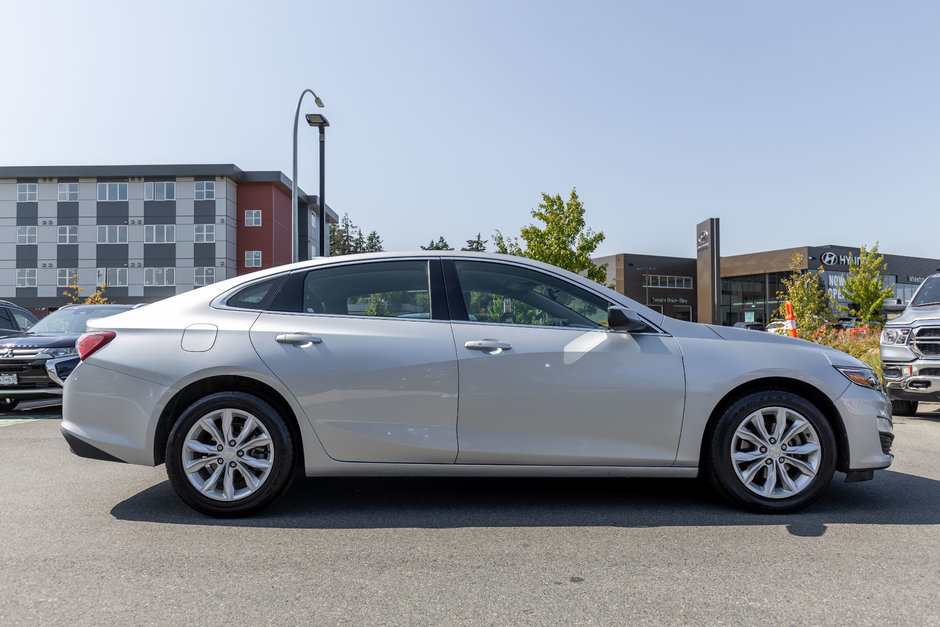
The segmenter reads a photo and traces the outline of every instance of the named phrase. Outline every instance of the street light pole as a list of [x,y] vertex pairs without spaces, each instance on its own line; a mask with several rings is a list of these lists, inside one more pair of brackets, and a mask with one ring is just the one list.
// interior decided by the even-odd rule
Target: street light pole
[[[292,183],[292,220],[291,225],[292,253],[292,262],[298,262],[298,203],[297,192],[298,160],[297,153],[299,113],[302,101],[305,95],[309,93],[314,96],[316,106],[323,108],[324,105],[321,99],[310,89],[305,89],[301,94],[296,106],[293,124],[293,160]],[[323,171],[322,158],[322,147],[321,150],[321,190],[323,185],[322,176]]]
[[313,127],[317,127],[319,131],[319,166],[320,170],[319,193],[319,197],[318,201],[320,206],[318,214],[319,220],[320,244],[320,256],[327,256],[328,235],[327,231],[325,193],[325,128],[329,126],[328,120],[322,114],[308,114],[305,116],[309,125]]

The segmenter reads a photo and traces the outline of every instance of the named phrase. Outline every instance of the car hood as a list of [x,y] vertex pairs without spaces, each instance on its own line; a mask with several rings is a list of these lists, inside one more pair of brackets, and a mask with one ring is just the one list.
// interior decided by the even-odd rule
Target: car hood
[[940,305],[934,305],[922,307],[907,307],[902,314],[889,322],[886,326],[893,326],[910,325],[922,320],[936,320],[940,319]]
[[27,349],[30,348],[50,348],[73,347],[81,334],[70,333],[62,334],[34,334],[25,333],[14,336],[0,338],[0,350],[7,348]]

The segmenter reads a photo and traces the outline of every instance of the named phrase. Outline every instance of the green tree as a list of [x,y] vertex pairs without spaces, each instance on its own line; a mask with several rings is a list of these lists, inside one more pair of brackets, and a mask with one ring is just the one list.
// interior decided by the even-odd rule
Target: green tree
[[339,223],[330,224],[330,255],[335,256],[367,252],[380,252],[384,251],[382,240],[376,231],[371,231],[368,236],[364,236],[361,229],[350,220],[348,213],[344,213]]
[[482,240],[479,232],[475,239],[467,240],[467,246],[461,248],[462,251],[485,252],[486,250],[486,244],[488,240]]
[[384,250],[382,239],[374,229],[369,234],[366,239],[364,252],[383,252]]
[[888,268],[883,256],[878,251],[878,243],[868,251],[865,246],[861,247],[858,263],[852,258],[849,264],[849,272],[841,291],[844,298],[850,302],[848,306],[839,305],[839,309],[851,315],[859,318],[864,325],[883,325],[884,319],[879,313],[886,298],[893,297],[893,288],[885,286],[885,275]]
[[595,232],[587,226],[584,218],[585,209],[573,188],[566,203],[559,195],[551,196],[542,192],[542,203],[530,212],[532,217],[542,222],[542,227],[531,224],[521,229],[520,237],[525,243],[524,250],[516,238],[506,237],[497,230],[493,237],[497,252],[522,256],[552,264],[570,271],[584,274],[590,279],[603,284],[607,277],[606,264],[599,266],[592,262],[591,255],[605,238],[603,232]]
[[[830,302],[825,293],[817,273],[810,270],[803,271],[799,268],[803,260],[802,255],[794,254],[789,267],[791,273],[789,277],[782,279],[785,290],[777,293],[778,300],[792,302],[797,329],[798,337],[808,340],[813,340],[819,327],[826,321],[831,312]],[[778,314],[781,319],[785,317],[785,302],[781,302]]]
[[423,250],[453,250],[442,236],[440,236],[436,243],[432,238],[428,246],[421,246],[420,248]]

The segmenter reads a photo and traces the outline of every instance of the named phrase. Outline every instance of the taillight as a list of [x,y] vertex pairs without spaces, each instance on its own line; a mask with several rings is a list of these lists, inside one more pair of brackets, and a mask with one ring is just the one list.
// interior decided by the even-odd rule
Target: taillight
[[113,331],[95,331],[83,334],[76,342],[76,346],[80,359],[84,360],[89,356],[107,344],[117,336]]

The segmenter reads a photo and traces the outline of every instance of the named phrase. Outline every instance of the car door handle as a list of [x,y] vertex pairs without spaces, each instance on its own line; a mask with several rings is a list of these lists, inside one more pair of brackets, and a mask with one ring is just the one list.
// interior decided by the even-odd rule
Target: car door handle
[[485,340],[467,341],[464,345],[466,349],[484,351],[507,350],[512,348],[510,344],[493,339],[483,339]]
[[275,339],[276,342],[284,344],[307,345],[318,344],[322,342],[322,339],[311,334],[301,332],[299,333],[289,333],[277,335]]

